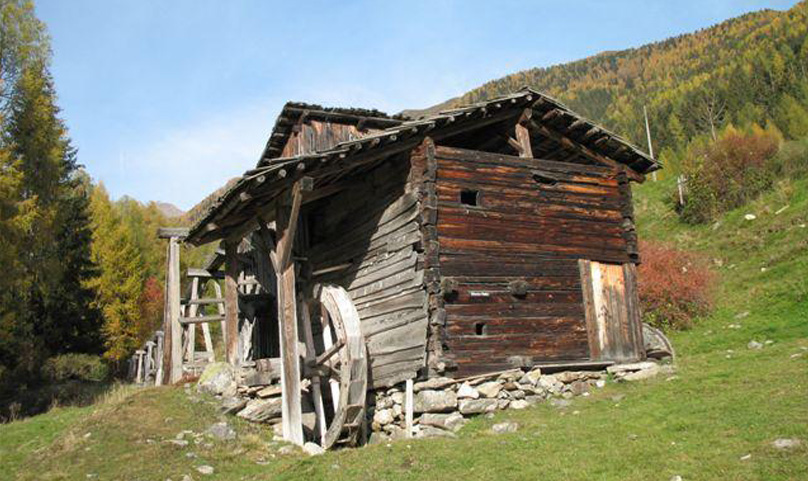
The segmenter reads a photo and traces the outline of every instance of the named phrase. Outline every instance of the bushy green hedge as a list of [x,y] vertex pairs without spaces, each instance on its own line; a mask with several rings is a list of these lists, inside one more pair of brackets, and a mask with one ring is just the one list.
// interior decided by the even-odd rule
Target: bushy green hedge
[[43,366],[42,371],[47,378],[53,381],[79,380],[83,381],[100,382],[107,380],[110,374],[109,368],[105,362],[98,356],[83,354],[70,353],[53,357],[47,360]]

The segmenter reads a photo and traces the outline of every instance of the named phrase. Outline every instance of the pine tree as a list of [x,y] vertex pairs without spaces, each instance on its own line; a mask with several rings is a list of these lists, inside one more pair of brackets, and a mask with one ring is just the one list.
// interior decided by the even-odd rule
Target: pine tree
[[11,100],[9,121],[5,129],[5,143],[9,147],[20,177],[16,201],[26,207],[28,221],[18,251],[26,286],[19,304],[18,322],[27,325],[32,337],[32,345],[27,354],[33,357],[41,357],[73,350],[91,350],[98,338],[99,318],[90,305],[92,293],[87,290],[86,281],[92,274],[89,245],[90,241],[87,189],[87,182],[83,177],[56,105],[53,84],[44,62],[33,62],[23,68]]

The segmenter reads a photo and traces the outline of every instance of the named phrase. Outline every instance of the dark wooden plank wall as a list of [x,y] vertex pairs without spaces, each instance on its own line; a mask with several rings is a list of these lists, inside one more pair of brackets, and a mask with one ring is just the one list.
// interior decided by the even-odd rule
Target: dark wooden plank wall
[[355,125],[311,120],[299,124],[297,130],[290,135],[280,157],[289,157],[327,150],[333,147],[338,143],[356,139],[379,131],[372,129],[359,130]]
[[313,271],[347,263],[351,264],[350,268],[315,278],[313,282],[339,284],[347,289],[360,313],[362,331],[366,339],[369,354],[370,386],[375,387],[388,386],[412,377],[424,366],[427,326],[426,296],[423,284],[423,256],[420,252],[421,236],[419,225],[420,207],[415,193],[408,188],[409,161],[405,158],[388,161],[370,172],[362,174],[359,182],[333,196],[313,204],[305,213],[308,219],[310,246],[307,254]]
[[244,238],[238,246],[239,275],[238,280],[239,306],[239,330],[240,336],[239,351],[242,359],[253,360],[280,356],[275,298],[277,290],[276,283],[276,275],[270,263],[270,256],[260,232],[256,231]]
[[[590,358],[578,262],[580,258],[617,263],[632,263],[636,236],[632,238],[633,225],[625,222],[625,215],[630,216],[630,201],[625,192],[626,176],[605,168],[514,157],[438,146],[436,150],[438,213],[437,231],[440,250],[440,274],[454,292],[446,293],[445,355],[457,364],[457,375],[462,376],[510,368],[512,356],[530,357],[534,362],[583,361]],[[463,191],[479,191],[479,206],[464,205],[459,199]],[[527,294],[519,298],[511,293],[511,283],[520,279],[527,284]]]

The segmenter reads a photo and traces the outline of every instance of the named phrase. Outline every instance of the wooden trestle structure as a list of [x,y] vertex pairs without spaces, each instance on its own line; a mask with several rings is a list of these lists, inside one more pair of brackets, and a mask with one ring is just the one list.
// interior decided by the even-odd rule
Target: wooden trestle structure
[[[359,443],[367,392],[434,376],[462,377],[532,366],[573,366],[584,368],[640,359],[644,356],[634,268],[639,261],[629,183],[660,167],[654,160],[614,134],[577,115],[552,98],[530,89],[508,96],[414,120],[387,116],[377,111],[337,109],[294,103],[285,106],[256,168],[245,173],[189,231],[161,231],[169,243],[165,337],[162,343],[162,383],[176,383],[197,359],[213,359],[208,323],[222,321],[226,361],[240,369],[240,382],[249,385],[281,381],[284,438],[301,445],[307,437],[325,446]],[[190,272],[188,301],[179,301],[179,243],[202,244],[220,241],[220,249],[205,269]],[[208,300],[200,293],[204,282],[223,279],[224,293]],[[198,323],[206,334],[204,354],[198,358],[193,341]],[[315,412],[318,428],[304,432],[302,412]],[[197,306],[214,303],[219,314],[199,316]]]

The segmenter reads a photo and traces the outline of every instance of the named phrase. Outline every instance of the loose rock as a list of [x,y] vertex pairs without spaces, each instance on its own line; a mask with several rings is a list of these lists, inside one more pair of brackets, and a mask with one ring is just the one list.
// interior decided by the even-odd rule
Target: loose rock
[[197,466],[195,469],[201,474],[206,475],[210,475],[214,473],[214,469],[212,466],[206,465],[200,465],[202,466]]
[[322,447],[314,443],[310,442],[306,442],[302,447],[303,451],[310,456],[322,455],[325,451]]
[[495,424],[491,427],[491,431],[497,434],[508,433],[512,433],[517,431],[519,426],[516,422],[509,421]]
[[250,421],[261,423],[281,416],[282,404],[281,398],[272,398],[270,399],[254,399],[249,401],[244,409],[238,412],[237,416]]
[[216,439],[228,441],[236,438],[236,431],[226,422],[220,422],[212,425],[208,428],[207,432]]
[[752,340],[747,344],[747,348],[753,350],[758,350],[763,348],[763,344],[754,340]]
[[795,438],[778,438],[772,442],[773,447],[780,450],[787,450],[792,449],[798,447],[802,444],[802,440]]
[[197,384],[197,391],[204,392],[214,395],[221,395],[228,391],[232,391],[235,395],[235,373],[232,367],[228,363],[220,362],[207,364]]
[[510,402],[510,408],[519,410],[520,409],[524,409],[530,406],[529,402],[525,400],[515,400]]
[[455,412],[455,413],[448,414],[426,413],[420,419],[420,424],[423,426],[432,426],[451,431],[456,432],[466,424],[467,420],[460,414]]

